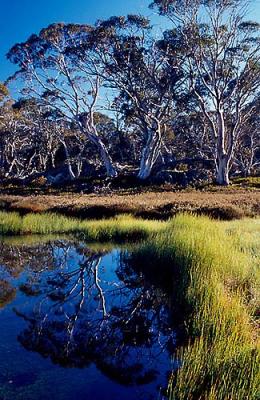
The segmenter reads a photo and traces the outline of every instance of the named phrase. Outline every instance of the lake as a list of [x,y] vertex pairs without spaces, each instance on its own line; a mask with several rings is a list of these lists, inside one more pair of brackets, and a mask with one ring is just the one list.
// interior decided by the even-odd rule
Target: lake
[[23,237],[0,241],[0,400],[44,400],[48,399],[63,400],[137,400],[164,399],[170,372],[177,367],[171,356],[176,345],[176,332],[173,327],[173,316],[169,293],[161,287],[157,287],[142,274],[142,265],[137,265],[131,258],[132,249],[111,244],[90,244],[71,238],[30,239],[28,243]]

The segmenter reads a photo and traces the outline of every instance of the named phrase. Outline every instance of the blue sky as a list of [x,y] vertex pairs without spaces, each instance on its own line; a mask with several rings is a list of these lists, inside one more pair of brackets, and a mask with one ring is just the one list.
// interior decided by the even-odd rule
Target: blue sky
[[92,24],[98,19],[108,18],[112,15],[124,15],[128,13],[140,13],[151,14],[151,10],[147,9],[151,1],[149,0],[0,0],[0,81],[5,79],[15,68],[6,60],[5,55],[10,48],[17,42],[25,41],[31,33],[38,33],[40,29],[54,22],[71,22]]
[[[1,13],[0,18],[0,81],[4,81],[14,70],[14,67],[6,60],[5,55],[7,52],[15,43],[24,41],[33,33],[38,33],[40,29],[54,22],[71,22],[92,24],[98,19],[107,18],[112,15],[124,15],[128,13],[141,13],[147,15],[152,16],[153,12],[147,8],[152,0],[1,0],[0,9]],[[254,0],[251,6],[251,18],[260,21],[260,0]]]

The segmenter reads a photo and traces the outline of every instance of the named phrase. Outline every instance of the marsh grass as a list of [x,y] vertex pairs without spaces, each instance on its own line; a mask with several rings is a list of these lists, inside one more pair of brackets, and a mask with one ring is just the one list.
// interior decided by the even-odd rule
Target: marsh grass
[[173,400],[256,400],[260,378],[259,365],[259,353],[255,321],[258,307],[257,288],[259,281],[259,220],[246,220],[227,222],[213,221],[206,217],[197,217],[190,215],[179,215],[175,218],[165,222],[143,220],[127,215],[104,220],[79,220],[51,214],[29,214],[23,217],[13,213],[0,213],[0,231],[1,235],[14,234],[37,234],[66,233],[78,234],[87,241],[104,241],[143,240],[133,251],[133,256],[145,271],[155,270],[159,277],[165,275],[173,285],[173,298],[176,305],[182,312],[183,321],[189,341],[182,348],[177,350],[174,356],[182,362],[182,367],[171,376],[168,390],[169,398]]
[[222,223],[228,235],[232,236],[236,244],[237,248],[244,252],[250,252],[253,257],[259,256],[260,252],[260,219],[251,219],[247,218],[249,219],[244,219],[240,221],[236,220],[228,222]]
[[[260,377],[259,372],[259,355],[255,327],[252,322],[257,306],[257,283],[259,279],[256,268],[256,263],[259,258],[253,257],[252,252],[256,253],[257,245],[253,235],[253,243],[249,246],[249,237],[242,246],[241,233],[243,229],[243,221],[235,223],[231,226],[232,232],[228,223],[212,221],[204,217],[180,216],[169,222],[165,231],[158,234],[148,243],[144,243],[138,250],[140,259],[149,257],[156,269],[156,264],[168,266],[166,270],[172,269],[175,280],[174,290],[175,298],[181,307],[188,336],[190,340],[189,345],[177,351],[175,357],[182,359],[182,367],[172,376],[169,386],[169,399],[187,400],[192,399],[206,399],[229,400],[257,399],[257,391]],[[248,231],[256,232],[256,227],[253,223]]]
[[5,235],[43,234],[68,233],[66,234],[75,233],[80,234],[84,240],[95,241],[103,241],[116,240],[120,241],[129,240],[138,240],[148,238],[149,236],[162,230],[166,227],[166,222],[150,220],[144,220],[140,218],[136,218],[129,215],[121,215],[110,219],[94,220],[81,220],[67,217],[52,213],[36,214],[28,214],[24,216],[14,213],[0,212],[0,234]]
[[0,235],[0,243],[4,245],[11,246],[18,246],[16,247],[25,246],[36,246],[47,243],[64,240],[65,241],[71,240],[70,235],[62,234],[49,234],[47,235],[32,234],[28,235],[11,235],[13,236],[7,235]]

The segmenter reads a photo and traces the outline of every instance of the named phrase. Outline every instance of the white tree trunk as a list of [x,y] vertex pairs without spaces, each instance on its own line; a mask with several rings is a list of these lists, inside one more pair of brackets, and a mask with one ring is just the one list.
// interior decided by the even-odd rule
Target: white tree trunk
[[81,125],[80,126],[81,130],[85,135],[96,147],[102,162],[106,170],[106,175],[111,178],[113,178],[117,176],[117,171],[113,164],[112,160],[106,147],[102,140],[99,136],[96,127],[92,123],[82,121]]
[[82,170],[83,164],[81,159],[78,159],[76,163],[76,174],[77,178],[79,178],[81,174]]
[[230,181],[229,180],[229,160],[227,156],[228,155],[223,155],[218,158],[217,167],[218,167],[217,172],[217,177],[216,179],[218,184],[221,185],[229,185]]
[[66,144],[65,141],[61,141],[61,142],[63,145],[66,157],[66,161],[68,169],[69,175],[71,180],[74,180],[76,177],[72,169],[72,168],[69,152]]
[[159,156],[161,147],[161,138],[160,131],[159,129],[157,130],[150,130],[149,133],[148,139],[146,145],[143,150],[140,165],[138,176],[138,178],[144,180],[148,178],[151,174],[152,169]]
[[106,175],[111,178],[113,178],[117,176],[118,175],[116,169],[113,164],[112,160],[108,152],[106,147],[100,138],[97,138],[96,145],[98,149],[101,159],[106,170]]
[[[219,185],[229,185],[229,166],[231,157],[232,149],[230,148],[227,153],[225,146],[227,145],[226,140],[226,134],[227,136],[223,110],[220,106],[217,113],[217,125],[218,123],[217,130],[218,134],[217,143],[217,173],[216,180]],[[230,139],[230,137],[227,138]]]

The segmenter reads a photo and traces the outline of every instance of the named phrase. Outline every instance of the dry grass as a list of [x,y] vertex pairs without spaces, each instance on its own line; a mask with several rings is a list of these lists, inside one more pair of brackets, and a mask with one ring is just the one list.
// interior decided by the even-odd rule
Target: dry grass
[[97,218],[112,217],[116,215],[128,213],[145,218],[166,219],[180,212],[191,212],[225,220],[238,219],[247,216],[255,216],[260,215],[260,191],[237,190],[229,190],[227,189],[214,192],[201,191],[179,192],[150,192],[135,194],[89,195],[71,194],[28,196],[16,196],[4,195],[0,196],[0,208],[4,210],[17,211],[22,213],[35,212],[58,212],[65,215],[82,218]]

